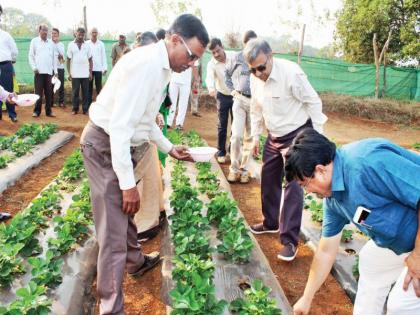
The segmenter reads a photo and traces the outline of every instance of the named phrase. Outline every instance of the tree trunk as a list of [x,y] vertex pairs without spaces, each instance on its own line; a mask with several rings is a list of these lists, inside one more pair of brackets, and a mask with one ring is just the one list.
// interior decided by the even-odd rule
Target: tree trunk
[[301,58],[303,50],[304,43],[304,39],[306,24],[303,24],[302,32],[301,35],[301,39],[299,48],[298,53],[298,63],[300,66],[301,62]]
[[85,31],[85,41],[87,38],[88,31],[87,24],[87,17],[86,10],[86,6],[87,5],[83,6],[83,19]]
[[387,65],[386,52],[384,55],[384,59],[383,63],[384,67],[383,74],[383,87],[381,95],[382,98],[386,96],[387,81],[386,80],[386,71]]
[[378,57],[379,48],[378,50],[377,39],[377,35],[378,34],[374,33],[373,40],[373,45],[375,64],[375,98],[377,99],[379,96],[379,89],[380,69],[380,65],[388,48],[390,40],[392,34],[392,30],[390,30],[388,34],[388,36],[387,40],[384,45],[381,52]]

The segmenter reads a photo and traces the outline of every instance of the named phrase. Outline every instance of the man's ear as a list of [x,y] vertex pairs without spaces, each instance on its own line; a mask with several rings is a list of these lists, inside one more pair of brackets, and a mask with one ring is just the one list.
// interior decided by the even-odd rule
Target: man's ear
[[326,174],[327,170],[326,166],[322,165],[323,164],[319,164],[315,166],[315,172],[317,172],[323,175]]

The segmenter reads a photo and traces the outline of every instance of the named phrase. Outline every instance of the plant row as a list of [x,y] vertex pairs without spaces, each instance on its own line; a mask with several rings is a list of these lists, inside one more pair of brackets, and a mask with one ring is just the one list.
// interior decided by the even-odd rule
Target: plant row
[[[16,290],[17,299],[5,307],[0,307],[0,314],[49,314],[52,302],[47,296],[50,290],[62,283],[62,266],[64,262],[60,257],[72,250],[76,244],[81,243],[89,233],[88,227],[91,223],[89,186],[84,174],[83,163],[80,151],[76,150],[73,154],[66,159],[63,169],[53,183],[36,198],[29,207],[14,217],[9,225],[1,224],[0,229],[0,286],[9,288],[15,277],[22,273],[31,272],[31,280],[27,286]],[[51,217],[54,228],[54,236],[47,239],[48,249],[43,253],[37,236],[50,225]],[[79,184],[80,191],[73,195],[71,204],[64,214],[60,205],[63,197],[62,192],[73,193]],[[27,258],[28,264],[23,264],[23,258]]]
[[54,133],[58,131],[58,126],[55,124],[48,123],[50,124],[41,125],[33,123],[34,124],[25,124],[20,127],[14,135],[0,138],[0,150],[8,151],[11,153],[7,153],[0,156],[0,169],[6,167],[8,163],[12,161],[17,158],[25,155],[32,150],[35,145],[43,143]]
[[[197,207],[197,214],[200,219],[204,221],[205,227],[199,227],[203,230],[209,230],[208,223],[215,225],[218,230],[217,237],[221,242],[217,247],[217,252],[223,255],[225,259],[234,263],[244,263],[248,262],[253,248],[253,243],[250,237],[243,218],[239,217],[237,205],[235,201],[229,198],[227,192],[221,191],[217,173],[211,171],[211,163],[195,163],[196,167],[198,171],[197,180],[199,192],[206,194],[210,200],[207,206],[207,218],[202,218],[201,213],[202,204]],[[251,285],[244,293],[244,299],[239,298],[231,302],[230,309],[232,312],[242,314],[281,314],[280,310],[275,307],[275,301],[271,301],[268,297],[270,289],[263,286],[261,280],[255,280]],[[171,140],[193,147],[206,145],[200,137],[195,131],[190,131],[185,135],[179,132],[172,136]],[[184,175],[185,171],[185,167],[181,168],[179,176],[176,176],[177,165],[174,169],[172,187],[183,187],[177,178],[180,178],[189,183],[188,177]],[[173,206],[182,205],[184,200],[174,197]],[[183,220],[188,227],[195,220],[191,218],[184,217]],[[192,196],[187,196],[189,201]]]

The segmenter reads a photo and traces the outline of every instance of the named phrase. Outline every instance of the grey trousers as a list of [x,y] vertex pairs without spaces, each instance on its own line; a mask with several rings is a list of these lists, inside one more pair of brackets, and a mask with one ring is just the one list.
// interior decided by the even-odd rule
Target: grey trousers
[[[122,192],[119,187],[118,179],[112,167],[109,136],[100,128],[89,122],[84,129],[81,138],[81,146],[85,167],[90,183],[92,207],[97,239],[99,247],[97,270],[97,289],[100,300],[100,314],[124,314],[124,299],[122,287],[126,265],[128,272],[134,272],[144,264],[144,258],[137,240],[137,229],[132,216],[128,216],[122,212]],[[137,162],[133,161],[134,167]]]

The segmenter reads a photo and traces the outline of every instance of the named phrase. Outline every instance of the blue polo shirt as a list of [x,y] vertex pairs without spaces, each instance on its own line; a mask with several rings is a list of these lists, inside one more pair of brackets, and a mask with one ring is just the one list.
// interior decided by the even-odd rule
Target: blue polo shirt
[[[346,224],[352,222],[363,232],[372,238],[378,246],[391,249],[397,254],[408,252],[413,249],[418,228],[418,208],[420,204],[420,155],[404,149],[384,139],[376,138],[363,140],[346,145],[336,151],[336,155],[333,162],[332,189],[332,196],[324,199],[324,211],[322,235],[327,238],[339,234]],[[358,206],[362,206],[372,211],[362,225],[352,221]]]

